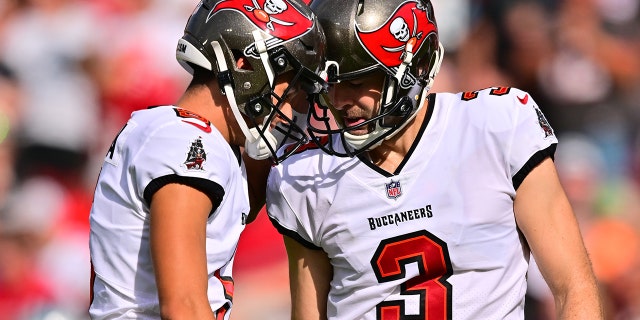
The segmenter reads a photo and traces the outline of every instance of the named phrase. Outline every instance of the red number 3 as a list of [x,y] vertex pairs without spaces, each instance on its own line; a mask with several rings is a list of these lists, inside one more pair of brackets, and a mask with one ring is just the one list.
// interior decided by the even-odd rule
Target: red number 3
[[420,295],[420,313],[416,315],[406,315],[404,301],[385,301],[377,305],[377,319],[383,320],[416,319],[440,320],[451,319],[451,297],[452,287],[446,280],[453,273],[446,243],[425,230],[416,232],[384,240],[379,245],[371,261],[372,266],[377,278],[380,283],[406,278],[406,265],[415,262],[419,269],[420,275],[406,281],[401,286],[401,295]]

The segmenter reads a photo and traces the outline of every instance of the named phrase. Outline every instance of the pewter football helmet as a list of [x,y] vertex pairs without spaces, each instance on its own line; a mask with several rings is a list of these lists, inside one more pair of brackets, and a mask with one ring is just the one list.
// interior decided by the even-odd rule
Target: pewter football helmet
[[[188,21],[183,36],[178,42],[176,56],[181,65],[191,73],[195,67],[210,70],[216,74],[221,88],[229,101],[238,122],[247,138],[247,151],[252,157],[260,159],[270,157],[277,163],[290,155],[299,146],[307,142],[307,136],[304,128],[278,110],[287,94],[293,86],[314,94],[327,86],[317,74],[323,66],[325,47],[325,37],[315,16],[301,0],[203,0],[197,6]],[[286,72],[293,72],[294,76],[289,87],[281,97],[273,93],[275,77]],[[277,115],[285,121],[285,125],[270,130],[269,125]],[[237,57],[246,57],[250,64],[249,68],[236,68]],[[282,144],[292,142],[294,146],[289,146],[284,154],[276,154]],[[249,129],[242,116],[249,118],[254,127]]]
[[[400,131],[415,115],[422,105],[439,69],[443,54],[443,50],[438,37],[438,30],[432,5],[429,0],[366,0],[356,1],[334,0],[316,0],[311,3],[311,8],[318,17],[327,39],[327,75],[330,84],[367,76],[375,72],[383,72],[385,76],[380,103],[380,112],[372,118],[355,126],[347,127],[337,116],[329,98],[325,95],[319,96],[317,108],[311,110],[309,117],[309,132],[311,137],[326,152],[340,156],[354,156],[364,151],[374,148]],[[348,132],[361,127],[371,128],[368,134],[355,135]],[[335,117],[338,128],[332,125],[332,110]],[[332,141],[336,139],[340,139],[339,148]]]

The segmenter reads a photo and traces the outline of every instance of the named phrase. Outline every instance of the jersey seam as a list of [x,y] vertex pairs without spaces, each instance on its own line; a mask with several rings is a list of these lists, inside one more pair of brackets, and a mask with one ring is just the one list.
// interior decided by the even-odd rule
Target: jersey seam
[[[515,176],[515,174],[512,174],[511,169],[510,161],[513,149],[513,144],[515,139],[516,131],[517,124],[520,118],[522,108],[517,108],[518,107],[515,102],[512,101],[512,107],[517,107],[516,113],[514,118],[511,124],[511,130],[507,145],[506,157],[504,159],[504,164],[506,169],[508,170],[509,180],[512,181],[512,188],[516,189],[513,183],[513,179]],[[510,96],[514,93],[510,93],[509,96]]]
[[[290,210],[293,212],[296,218],[297,223],[301,225],[305,225],[301,222],[300,218],[299,213],[294,210],[289,200],[285,195],[284,191],[283,191],[281,186],[278,187],[279,191],[281,192],[282,196]],[[312,244],[315,246],[316,245],[312,243],[313,239],[309,239],[312,240],[307,243]],[[325,215],[323,215],[322,218],[322,222],[324,222],[324,219]],[[298,234],[299,237],[303,240],[304,240],[304,238]],[[296,232],[292,230],[293,232],[297,234]],[[322,223],[319,224],[322,225]]]

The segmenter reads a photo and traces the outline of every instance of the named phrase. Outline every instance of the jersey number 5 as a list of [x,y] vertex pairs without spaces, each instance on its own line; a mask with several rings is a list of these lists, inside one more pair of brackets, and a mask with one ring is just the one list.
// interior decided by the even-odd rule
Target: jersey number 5
[[380,283],[398,280],[406,277],[406,266],[410,263],[416,263],[419,270],[420,275],[403,282],[401,286],[401,295],[419,295],[420,303],[419,315],[407,315],[403,301],[395,300],[385,301],[377,305],[377,319],[384,320],[412,319],[421,320],[440,320],[451,319],[451,297],[452,287],[446,280],[453,273],[446,243],[425,230],[416,232],[383,240],[378,247],[371,261],[372,266],[377,278]]

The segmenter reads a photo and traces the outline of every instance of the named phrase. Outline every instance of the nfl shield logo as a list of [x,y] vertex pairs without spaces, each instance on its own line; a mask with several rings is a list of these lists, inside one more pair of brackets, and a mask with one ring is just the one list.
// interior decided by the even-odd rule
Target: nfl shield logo
[[391,182],[387,184],[386,183],[386,187],[387,197],[391,199],[395,199],[402,195],[402,191],[401,186],[399,181],[395,182],[392,179]]

